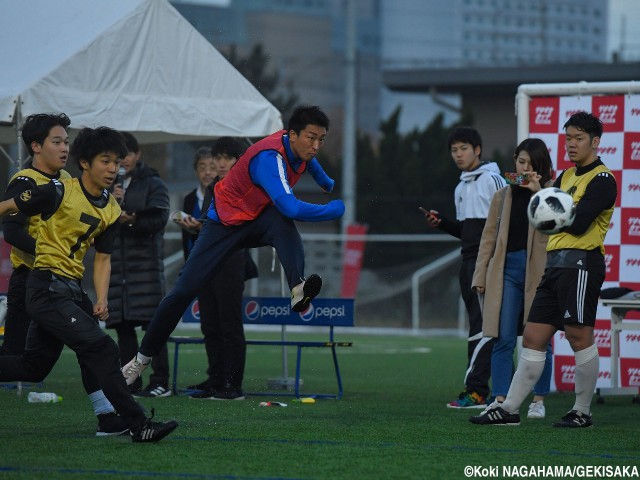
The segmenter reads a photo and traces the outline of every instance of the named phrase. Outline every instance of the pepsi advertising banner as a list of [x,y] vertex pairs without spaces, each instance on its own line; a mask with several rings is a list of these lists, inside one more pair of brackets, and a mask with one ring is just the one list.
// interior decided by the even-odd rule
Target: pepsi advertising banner
[[[290,304],[290,299],[281,297],[244,297],[242,306],[243,322],[247,324],[280,325],[344,326],[354,326],[354,300],[337,298],[333,299],[315,299],[304,312],[292,312]],[[196,299],[185,312],[182,319],[186,323],[198,323],[200,319],[198,302]]]

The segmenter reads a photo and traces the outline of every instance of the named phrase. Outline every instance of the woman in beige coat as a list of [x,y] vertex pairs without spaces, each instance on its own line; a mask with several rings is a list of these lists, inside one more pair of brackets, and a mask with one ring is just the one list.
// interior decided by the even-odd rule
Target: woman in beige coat
[[[531,138],[524,141],[516,148],[514,158],[516,171],[509,185],[494,194],[482,236],[471,288],[484,297],[483,308],[483,336],[496,338],[491,359],[492,390],[497,402],[503,401],[507,395],[513,372],[513,356],[519,331],[527,316],[545,267],[547,236],[533,229],[528,222],[526,210],[531,196],[545,185],[551,185],[552,166],[547,147],[541,139]],[[544,397],[549,392],[551,375],[551,348],[549,347],[544,371],[534,390],[535,397],[529,408],[528,418],[545,418]]]

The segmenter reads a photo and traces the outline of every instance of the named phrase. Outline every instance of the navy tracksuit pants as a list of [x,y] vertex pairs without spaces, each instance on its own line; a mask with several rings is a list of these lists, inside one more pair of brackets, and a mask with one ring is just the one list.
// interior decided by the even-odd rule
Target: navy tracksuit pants
[[213,279],[220,269],[223,261],[234,252],[244,248],[254,248],[264,246],[273,246],[276,250],[290,288],[301,282],[304,276],[304,252],[301,238],[294,221],[282,215],[274,206],[270,206],[254,220],[237,226],[227,226],[207,219],[204,224],[173,289],[163,299],[156,310],[141,343],[140,353],[147,356],[155,356],[174,330],[187,307]]

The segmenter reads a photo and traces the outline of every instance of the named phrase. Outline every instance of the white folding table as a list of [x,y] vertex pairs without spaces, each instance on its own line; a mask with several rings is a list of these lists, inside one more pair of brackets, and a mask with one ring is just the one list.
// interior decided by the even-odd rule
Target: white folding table
[[[615,299],[600,299],[602,305],[611,308],[611,329],[610,333],[611,351],[610,357],[611,367],[611,388],[600,388],[596,390],[600,397],[618,395],[639,395],[640,387],[620,387],[618,382],[619,370],[619,359],[620,355],[619,348],[620,345],[619,340],[620,332],[624,330],[640,330],[640,321],[634,320],[623,320],[627,313],[633,310],[640,310],[640,291],[634,291]],[[602,403],[603,399],[598,397],[598,403]]]

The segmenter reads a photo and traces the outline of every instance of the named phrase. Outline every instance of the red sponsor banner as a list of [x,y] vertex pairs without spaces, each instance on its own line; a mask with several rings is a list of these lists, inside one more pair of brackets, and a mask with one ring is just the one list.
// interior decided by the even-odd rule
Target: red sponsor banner
[[601,360],[599,373],[598,374],[596,387],[601,388],[607,388],[611,386],[611,381],[612,377],[610,369],[603,365],[604,361]]
[[[618,188],[615,209],[605,242],[606,282],[608,287],[626,287],[640,292],[640,95],[581,95],[576,88],[576,94],[557,97],[533,97],[530,102],[529,118],[530,122],[529,133],[531,137],[539,136],[547,143],[558,173],[574,166],[566,154],[566,137],[562,127],[571,115],[580,111],[588,111],[599,117],[603,124],[604,132],[597,153],[614,175]],[[635,382],[640,387],[640,331],[624,331],[620,333],[621,346],[621,384],[626,385]],[[558,390],[570,391],[574,389],[575,370],[573,353],[563,333],[557,333],[554,339],[554,382]],[[611,379],[609,358],[611,353],[610,309],[600,306],[594,332],[595,340],[602,359],[598,382],[598,387],[609,386]],[[627,312],[625,320],[640,319],[640,310]],[[627,372],[622,366],[631,362]]]
[[603,124],[604,132],[610,133],[613,132],[620,132],[624,131],[624,115],[625,99],[623,95],[616,96],[593,96],[592,113],[600,119]]
[[619,151],[618,146],[614,145],[609,145],[602,143],[597,147],[597,154],[602,158],[604,162],[607,162],[607,159],[619,155]]
[[556,168],[559,173],[565,170],[575,166],[575,164],[569,160],[566,149],[566,134],[558,134],[557,155],[557,159]]
[[615,207],[620,207],[621,205],[622,191],[623,180],[622,175],[622,171],[620,170],[612,170],[612,174],[613,174],[616,181],[617,189],[617,194],[616,198]]
[[558,133],[559,97],[535,97],[530,101],[529,116],[529,126],[531,134],[540,133]]
[[2,237],[0,240],[0,293],[6,293],[8,290],[9,279],[12,273],[13,269],[10,258],[11,246]]
[[607,245],[605,248],[605,258],[606,272],[605,281],[610,282],[619,282],[620,249],[620,245]]
[[611,345],[610,320],[596,320],[595,324],[594,333],[594,340],[596,345],[598,349],[598,352],[601,357],[610,357]]
[[640,387],[640,359],[630,358],[621,358],[620,361],[620,383],[622,387]]
[[640,95],[626,95],[625,98],[625,130],[633,132],[640,132]]
[[614,208],[612,216],[609,222],[608,230],[604,242],[605,247],[612,245],[620,245],[621,225],[621,208]]
[[[359,281],[365,244],[365,240],[348,240],[345,244],[343,255],[343,270],[341,292],[341,298],[355,298]],[[346,232],[350,235],[366,235],[368,229],[368,225],[355,224],[347,226]]]
[[624,137],[624,142],[623,165],[624,169],[640,169],[640,132],[625,132]]
[[[634,208],[626,207],[621,209],[621,239],[623,244],[640,244],[640,208]],[[635,259],[639,261],[640,259]]]
[[575,386],[575,361],[574,356],[568,356],[556,355],[554,358],[554,381],[558,391],[573,391]]
[[618,188],[621,192],[621,207],[636,207],[640,206],[640,170],[628,169],[630,170],[624,170],[622,174],[622,181]]
[[620,332],[621,345],[624,342],[630,344],[634,344],[634,346],[640,345],[640,331],[631,330],[629,331],[624,331]]

